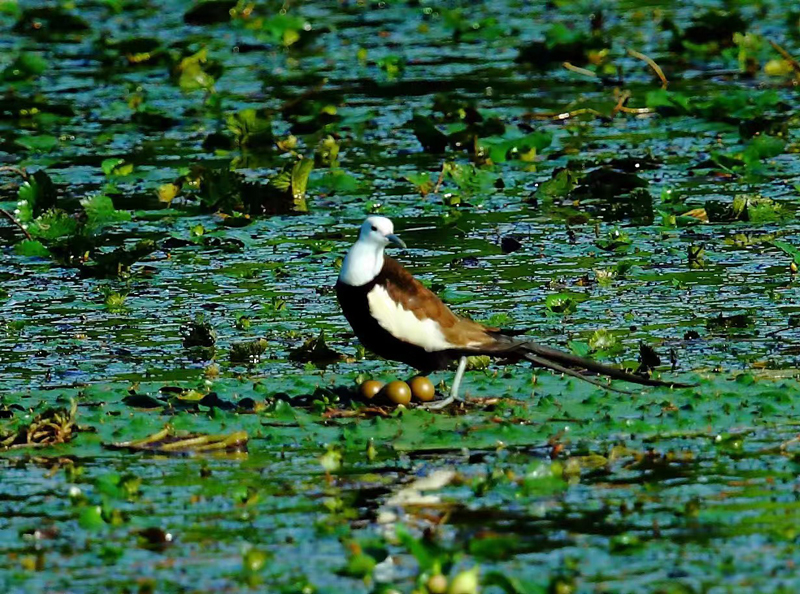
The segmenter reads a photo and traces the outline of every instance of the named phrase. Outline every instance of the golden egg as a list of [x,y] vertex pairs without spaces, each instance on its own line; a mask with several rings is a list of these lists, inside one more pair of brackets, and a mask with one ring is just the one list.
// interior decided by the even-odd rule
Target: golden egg
[[362,383],[359,388],[359,393],[361,397],[368,400],[373,398],[377,394],[381,391],[383,385],[381,382],[374,380],[369,380]]
[[435,388],[430,379],[424,376],[416,376],[409,381],[411,393],[415,399],[424,402],[429,402],[433,400],[435,396]]
[[430,577],[427,582],[426,586],[430,594],[445,594],[447,591],[448,583],[446,577],[440,574],[438,574]]
[[397,380],[391,382],[384,387],[382,392],[386,399],[397,405],[408,405],[411,400],[411,390],[408,384],[402,381]]

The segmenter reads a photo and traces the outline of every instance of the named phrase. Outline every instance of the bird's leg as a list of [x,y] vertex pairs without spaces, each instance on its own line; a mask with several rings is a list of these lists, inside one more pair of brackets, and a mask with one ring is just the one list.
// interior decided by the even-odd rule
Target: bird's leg
[[431,410],[436,410],[444,408],[450,405],[453,401],[458,400],[458,393],[461,382],[466,369],[467,361],[467,356],[462,356],[459,361],[459,364],[451,388],[449,396],[443,400],[424,405],[421,407]]
[[449,397],[454,400],[458,399],[458,393],[462,379],[466,370],[467,363],[468,359],[467,356],[462,356],[459,361],[458,367],[451,388],[451,392]]

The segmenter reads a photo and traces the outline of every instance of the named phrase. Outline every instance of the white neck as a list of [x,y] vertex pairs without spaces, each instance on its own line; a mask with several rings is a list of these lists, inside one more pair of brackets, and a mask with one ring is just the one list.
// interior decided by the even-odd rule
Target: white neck
[[367,241],[358,239],[348,252],[343,262],[338,281],[350,286],[362,286],[373,280],[381,271],[384,261],[384,246]]

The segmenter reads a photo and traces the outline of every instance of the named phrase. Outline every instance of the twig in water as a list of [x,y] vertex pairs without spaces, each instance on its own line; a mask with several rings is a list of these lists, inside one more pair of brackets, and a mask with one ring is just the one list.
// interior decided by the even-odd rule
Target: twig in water
[[28,180],[28,175],[25,169],[12,166],[0,166],[0,172],[7,171],[20,175],[23,179]]
[[668,81],[663,71],[657,63],[650,57],[642,53],[632,49],[628,49],[627,53],[631,56],[644,61],[650,66],[661,81],[662,85],[662,89],[666,89],[668,85]]
[[615,116],[619,112],[620,112],[624,105],[631,96],[630,91],[624,91],[619,94],[618,102],[612,110],[612,116]]
[[436,183],[432,191],[433,194],[438,194],[439,191],[442,184],[444,180],[445,172],[445,166],[443,163],[443,165]]
[[590,114],[599,117],[603,117],[603,114],[592,108],[582,108],[567,112],[551,112],[529,113],[523,116],[532,119],[540,119],[565,120],[579,115]]
[[25,236],[28,240],[32,240],[33,238],[25,227],[21,225],[19,221],[15,219],[13,215],[5,209],[0,208],[0,213],[4,216],[16,226]]
[[590,70],[573,65],[569,62],[564,62],[562,65],[564,68],[573,72],[594,78],[597,78],[597,74]]
[[651,108],[631,108],[624,106],[619,107],[619,111],[623,113],[634,114],[646,114],[655,113],[655,110]]

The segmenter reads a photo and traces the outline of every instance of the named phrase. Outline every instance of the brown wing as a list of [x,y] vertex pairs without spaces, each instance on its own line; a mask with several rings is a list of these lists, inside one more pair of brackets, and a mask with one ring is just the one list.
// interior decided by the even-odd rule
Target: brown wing
[[495,343],[497,339],[491,333],[499,330],[484,326],[474,321],[457,316],[432,292],[416,279],[400,264],[392,258],[384,257],[384,264],[376,281],[385,287],[391,298],[401,304],[403,308],[414,313],[418,320],[433,319],[438,323],[446,340],[457,347],[488,347]]

